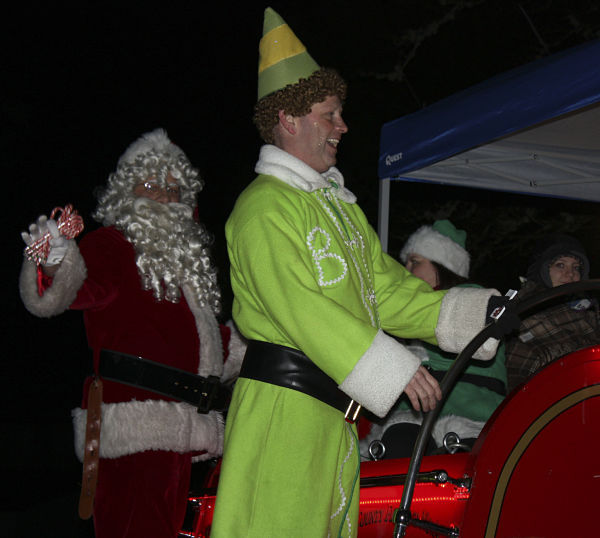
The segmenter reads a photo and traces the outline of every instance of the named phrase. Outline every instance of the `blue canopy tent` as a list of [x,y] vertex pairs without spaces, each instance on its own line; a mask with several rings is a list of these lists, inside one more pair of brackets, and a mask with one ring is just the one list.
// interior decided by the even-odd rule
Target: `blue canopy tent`
[[388,239],[390,182],[396,180],[427,182],[545,196],[600,201],[600,39],[516,68],[451,96],[417,112],[384,124],[381,131],[378,175],[380,179],[379,235],[386,250]]

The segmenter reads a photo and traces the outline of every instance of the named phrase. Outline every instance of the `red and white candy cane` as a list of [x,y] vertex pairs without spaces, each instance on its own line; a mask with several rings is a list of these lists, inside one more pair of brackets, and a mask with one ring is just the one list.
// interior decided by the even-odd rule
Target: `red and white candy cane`
[[[52,210],[50,217],[53,220],[59,211],[60,215],[57,220],[57,226],[59,233],[68,239],[72,239],[79,235],[84,228],[83,220],[71,204],[67,204],[64,208],[57,207]],[[49,232],[25,248],[25,254],[28,260],[35,261],[38,265],[44,262],[47,258],[50,248],[50,240],[53,238]]]

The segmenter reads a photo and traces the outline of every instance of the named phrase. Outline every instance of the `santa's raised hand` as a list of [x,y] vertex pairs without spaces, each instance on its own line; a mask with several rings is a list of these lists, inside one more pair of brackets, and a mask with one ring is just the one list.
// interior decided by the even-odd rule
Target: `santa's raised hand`
[[29,225],[28,232],[22,231],[21,236],[26,245],[25,254],[28,258],[46,267],[59,264],[65,256],[67,249],[67,238],[61,235],[56,221],[52,219],[48,219],[46,215],[42,215],[33,223]]

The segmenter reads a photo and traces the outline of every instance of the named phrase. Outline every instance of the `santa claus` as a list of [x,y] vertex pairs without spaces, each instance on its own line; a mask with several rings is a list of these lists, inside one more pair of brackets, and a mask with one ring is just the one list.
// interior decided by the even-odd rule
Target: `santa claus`
[[85,235],[78,245],[74,239],[65,238],[55,220],[42,216],[22,234],[29,251],[49,237],[49,253],[40,261],[25,258],[20,278],[20,294],[27,309],[36,316],[51,317],[73,308],[83,312],[88,342],[93,353],[94,375],[85,381],[82,407],[73,411],[76,452],[85,464],[80,511],[84,518],[93,511],[96,538],[176,537],[185,513],[192,459],[206,459],[219,456],[222,452],[224,383],[237,376],[245,345],[231,324],[221,325],[216,318],[220,312],[220,294],[209,250],[211,237],[194,216],[197,194],[204,184],[182,150],[170,141],[165,130],[159,129],[141,136],[124,152],[100,197],[94,218],[104,225]]

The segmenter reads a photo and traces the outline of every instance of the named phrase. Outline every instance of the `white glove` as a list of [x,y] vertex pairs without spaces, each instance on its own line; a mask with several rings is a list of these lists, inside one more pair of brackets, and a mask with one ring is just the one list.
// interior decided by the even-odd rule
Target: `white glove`
[[44,266],[50,266],[59,264],[66,254],[68,243],[66,238],[60,234],[55,220],[48,220],[46,215],[41,215],[36,222],[29,225],[29,232],[22,232],[21,235],[23,240],[28,247],[49,233],[52,236],[49,242],[50,248],[46,261],[41,264]]

